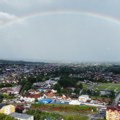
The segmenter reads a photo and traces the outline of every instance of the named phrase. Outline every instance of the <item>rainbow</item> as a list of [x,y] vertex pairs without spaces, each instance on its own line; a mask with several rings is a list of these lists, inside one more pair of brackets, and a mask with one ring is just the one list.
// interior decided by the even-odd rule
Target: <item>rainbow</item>
[[[10,23],[5,23],[7,24],[11,23],[9,24],[14,24],[16,22],[21,20],[25,20],[31,18],[39,16],[41,17],[55,15],[63,15],[67,14],[72,15],[78,15],[82,16],[91,17],[94,19],[105,20],[103,21],[109,22],[113,24],[115,24],[120,25],[120,20],[113,17],[100,14],[96,13],[88,12],[83,12],[75,10],[70,11],[72,10],[62,10],[56,11],[58,10],[54,11],[48,11],[44,12],[34,13],[22,16],[17,17],[15,20],[8,22]],[[3,25],[5,26],[5,24]]]

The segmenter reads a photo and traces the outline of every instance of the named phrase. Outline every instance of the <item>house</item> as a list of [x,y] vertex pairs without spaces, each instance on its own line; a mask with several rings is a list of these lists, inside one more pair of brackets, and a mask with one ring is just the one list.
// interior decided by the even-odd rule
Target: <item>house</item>
[[49,85],[50,83],[50,85],[54,85],[57,84],[57,81],[51,80],[46,80],[45,83]]
[[30,93],[28,92],[23,96],[20,97],[20,100],[24,100],[26,102],[35,102],[35,99],[37,99],[41,97],[41,94],[38,92],[31,91]]
[[118,106],[113,106],[111,107],[107,107],[106,114],[106,120],[120,120],[120,107]]
[[82,103],[77,100],[72,100],[68,103],[71,105],[80,105]]
[[39,94],[40,93],[39,90],[35,90],[32,89],[28,90],[28,93],[33,94]]
[[19,113],[13,112],[15,113],[11,113],[10,116],[13,117],[18,120],[34,120],[34,116],[26,114]]
[[20,91],[21,87],[19,84],[18,86],[12,87],[5,87],[0,89],[0,93],[1,92],[4,94],[10,95],[8,94],[18,95]]
[[48,97],[46,98],[51,98],[55,96],[52,92],[48,93],[50,92],[44,94]]
[[86,101],[91,100],[89,97],[89,95],[80,95],[82,96],[78,96],[80,97],[78,98],[80,102],[88,102]]
[[24,100],[26,102],[30,102],[31,103],[35,102],[35,98],[25,97],[21,97],[20,100]]
[[112,91],[106,90],[101,90],[100,93],[101,96],[107,95],[111,95]]
[[7,104],[0,104],[0,113],[6,114],[7,115],[11,113],[15,112],[15,106],[14,106],[10,104],[11,105]]
[[15,111],[19,113],[23,113],[24,109],[24,106],[20,105],[17,105]]
[[53,101],[50,99],[42,99],[37,101],[40,103],[45,104],[51,103]]
[[42,87],[43,88],[44,87],[46,83],[44,82],[36,82],[38,83],[34,83],[33,86],[33,87],[37,88]]

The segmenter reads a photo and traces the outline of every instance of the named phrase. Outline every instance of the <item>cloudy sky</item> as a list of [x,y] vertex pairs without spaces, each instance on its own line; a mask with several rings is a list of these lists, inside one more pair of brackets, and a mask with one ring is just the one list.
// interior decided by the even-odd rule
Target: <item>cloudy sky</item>
[[97,62],[95,61],[104,62],[120,62],[120,53],[119,55],[120,47],[120,12],[119,14],[120,9],[119,4],[120,6],[120,0],[0,0],[0,59],[21,60],[47,61],[62,62]]

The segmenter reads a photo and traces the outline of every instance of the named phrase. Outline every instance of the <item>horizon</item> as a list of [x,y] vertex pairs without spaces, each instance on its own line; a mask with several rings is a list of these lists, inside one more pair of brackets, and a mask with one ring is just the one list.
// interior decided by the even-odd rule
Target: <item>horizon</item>
[[119,60],[118,62],[113,62],[107,61],[109,62],[99,61],[90,61],[76,62],[67,62],[61,61],[63,62],[57,61],[49,61],[45,60],[47,61],[39,60],[23,60],[17,59],[19,60],[15,59],[17,60],[13,59],[0,59],[0,63],[1,61],[4,62],[21,62],[25,63],[23,62],[28,63],[26,62],[30,63],[28,62],[33,63],[41,63],[54,64],[96,64],[100,65],[105,64],[111,64],[116,65],[114,64],[120,65],[120,64]]

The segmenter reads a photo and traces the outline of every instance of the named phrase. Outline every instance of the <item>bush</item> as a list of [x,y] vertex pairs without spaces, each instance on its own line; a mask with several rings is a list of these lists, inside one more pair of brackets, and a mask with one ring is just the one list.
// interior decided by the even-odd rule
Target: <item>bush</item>
[[88,120],[88,117],[86,116],[74,115],[66,115],[62,118],[64,118],[64,120]]
[[16,120],[16,119],[10,116],[3,114],[0,113],[0,120]]
[[28,113],[26,114],[33,115],[34,115],[34,120],[46,120],[44,119],[56,120],[60,118],[62,118],[62,116],[56,113],[42,112],[38,110],[30,110],[26,112]]

